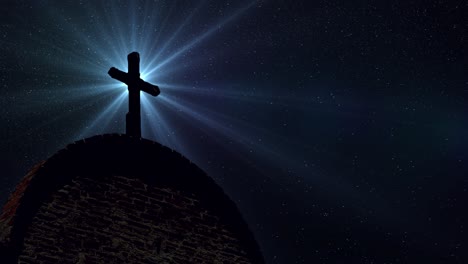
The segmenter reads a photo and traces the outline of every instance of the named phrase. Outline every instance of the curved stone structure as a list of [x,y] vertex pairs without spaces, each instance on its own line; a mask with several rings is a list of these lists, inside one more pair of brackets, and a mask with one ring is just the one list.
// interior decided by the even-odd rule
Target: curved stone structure
[[112,134],[92,137],[70,145],[31,170],[17,187],[7,203],[0,218],[0,243],[2,263],[100,263],[264,263],[260,251],[252,235],[233,202],[227,197],[219,186],[200,169],[178,153],[155,142],[123,135]]

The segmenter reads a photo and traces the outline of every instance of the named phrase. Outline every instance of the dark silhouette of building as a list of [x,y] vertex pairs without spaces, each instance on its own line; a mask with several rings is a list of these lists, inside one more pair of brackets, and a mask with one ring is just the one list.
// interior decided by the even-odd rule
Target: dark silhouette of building
[[215,182],[196,166],[180,154],[155,142],[127,135],[109,134],[82,140],[68,146],[32,169],[19,184],[4,207],[0,220],[0,263],[91,263],[263,263],[263,259],[254,238],[235,205]]

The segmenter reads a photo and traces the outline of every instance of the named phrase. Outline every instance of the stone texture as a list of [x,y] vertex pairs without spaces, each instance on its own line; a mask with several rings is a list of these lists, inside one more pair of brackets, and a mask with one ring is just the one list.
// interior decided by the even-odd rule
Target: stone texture
[[75,143],[34,168],[21,182],[5,206],[0,219],[0,257],[7,263],[263,263],[259,249],[235,206],[215,183],[199,169],[179,154],[154,142],[117,135],[106,135]]

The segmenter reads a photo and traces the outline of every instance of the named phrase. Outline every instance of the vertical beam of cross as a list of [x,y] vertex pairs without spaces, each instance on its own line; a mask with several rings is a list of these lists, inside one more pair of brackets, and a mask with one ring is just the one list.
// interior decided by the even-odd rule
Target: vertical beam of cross
[[127,55],[128,63],[128,74],[113,67],[107,73],[113,78],[127,84],[129,93],[129,111],[126,116],[126,134],[132,136],[141,137],[141,130],[140,97],[140,90],[150,94],[156,97],[160,92],[159,87],[143,81],[140,77],[139,64],[140,60],[139,53],[133,52]]
[[[140,91],[135,82],[131,82],[128,84],[129,98],[129,111],[126,116],[126,133],[130,135],[141,137],[141,130],[140,95]],[[139,66],[140,60],[138,52],[133,52],[127,55],[128,63],[128,75],[130,79],[140,79],[140,75]]]

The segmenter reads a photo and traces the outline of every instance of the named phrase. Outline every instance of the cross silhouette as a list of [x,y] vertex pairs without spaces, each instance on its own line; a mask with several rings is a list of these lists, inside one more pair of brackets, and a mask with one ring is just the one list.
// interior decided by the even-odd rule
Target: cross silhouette
[[139,65],[140,60],[138,52],[133,52],[127,55],[128,63],[128,73],[123,72],[118,69],[113,67],[109,69],[108,74],[113,78],[127,84],[129,93],[129,111],[126,116],[126,134],[132,136],[141,137],[141,128],[140,105],[140,90],[155,96],[159,95],[160,91],[158,86],[149,83],[144,81],[140,78]]

